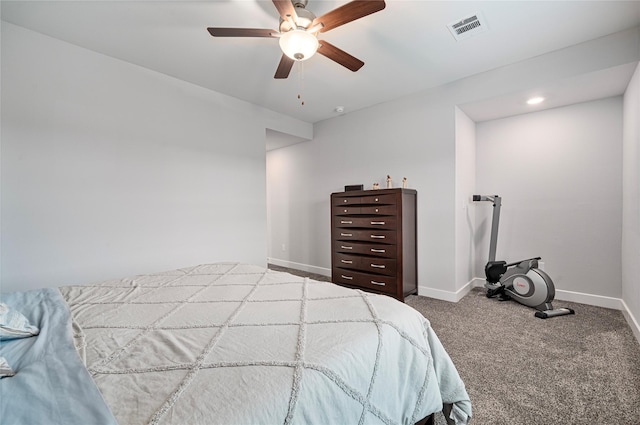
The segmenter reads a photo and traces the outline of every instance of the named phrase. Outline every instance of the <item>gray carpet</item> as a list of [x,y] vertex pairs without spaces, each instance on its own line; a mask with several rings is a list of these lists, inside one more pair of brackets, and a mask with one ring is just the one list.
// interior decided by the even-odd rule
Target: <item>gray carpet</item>
[[473,423],[478,425],[591,424],[640,425],[640,346],[620,311],[560,301],[554,301],[554,307],[568,307],[576,310],[576,315],[559,317],[543,320],[534,317],[534,310],[511,301],[505,302],[486,298],[483,288],[476,288],[456,304],[418,296],[407,297],[406,302],[427,317],[450,355],[466,385],[474,411]]
[[[477,288],[456,304],[420,296],[409,296],[405,302],[420,311],[430,322],[452,359],[466,385],[473,407],[473,425],[540,425],[557,424],[640,425],[640,346],[620,311],[560,301],[554,301],[554,307],[570,307],[576,311],[576,316],[564,316],[543,320],[534,317],[534,310],[511,301],[505,302],[486,298],[483,289]],[[272,268],[323,280],[329,280],[321,276],[270,266]],[[437,424],[444,424],[444,419],[441,415],[436,417]]]

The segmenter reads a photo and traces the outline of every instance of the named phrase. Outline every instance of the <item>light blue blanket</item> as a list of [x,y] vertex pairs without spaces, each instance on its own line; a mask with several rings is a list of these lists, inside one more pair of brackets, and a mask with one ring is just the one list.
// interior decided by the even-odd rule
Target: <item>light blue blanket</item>
[[69,311],[58,290],[50,289],[2,294],[2,302],[21,312],[29,319],[30,323],[40,328],[40,334],[34,337],[0,342],[0,356],[5,357],[17,375],[0,380],[0,421],[3,425],[18,424],[63,424],[68,425],[113,424],[117,423],[74,348]]

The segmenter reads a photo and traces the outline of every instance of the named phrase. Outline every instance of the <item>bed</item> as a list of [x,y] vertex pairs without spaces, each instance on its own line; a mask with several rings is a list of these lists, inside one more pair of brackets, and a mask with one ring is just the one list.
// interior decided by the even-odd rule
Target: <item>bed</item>
[[41,327],[39,336],[1,342],[0,353],[14,368],[16,376],[0,379],[0,415],[3,423],[135,424],[416,424],[446,406],[448,423],[466,424],[471,416],[471,406],[466,390],[453,364],[426,319],[420,313],[394,299],[245,264],[216,263],[80,286],[3,294],[2,301],[23,313],[31,323]]

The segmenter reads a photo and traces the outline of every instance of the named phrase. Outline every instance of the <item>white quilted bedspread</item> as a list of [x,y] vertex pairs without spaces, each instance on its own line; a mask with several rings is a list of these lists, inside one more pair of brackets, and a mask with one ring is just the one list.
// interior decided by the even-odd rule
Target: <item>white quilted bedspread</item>
[[376,295],[248,265],[223,263],[204,265],[151,275],[144,275],[87,286],[74,286],[59,288],[72,313],[76,333],[76,346],[85,358],[86,366],[118,422],[126,424],[412,424],[433,412],[441,410],[443,402],[455,404],[452,415],[464,424],[471,414],[468,396],[455,368],[426,320],[415,310],[387,296]]

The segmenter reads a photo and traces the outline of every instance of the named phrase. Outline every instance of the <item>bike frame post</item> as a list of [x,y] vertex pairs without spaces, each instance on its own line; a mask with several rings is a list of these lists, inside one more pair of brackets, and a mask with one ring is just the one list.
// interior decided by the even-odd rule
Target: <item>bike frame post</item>
[[497,196],[487,198],[493,201],[493,208],[492,223],[490,241],[490,245],[489,256],[488,261],[491,262],[495,261],[496,257],[497,241],[499,225],[501,204],[501,197],[496,195]]

